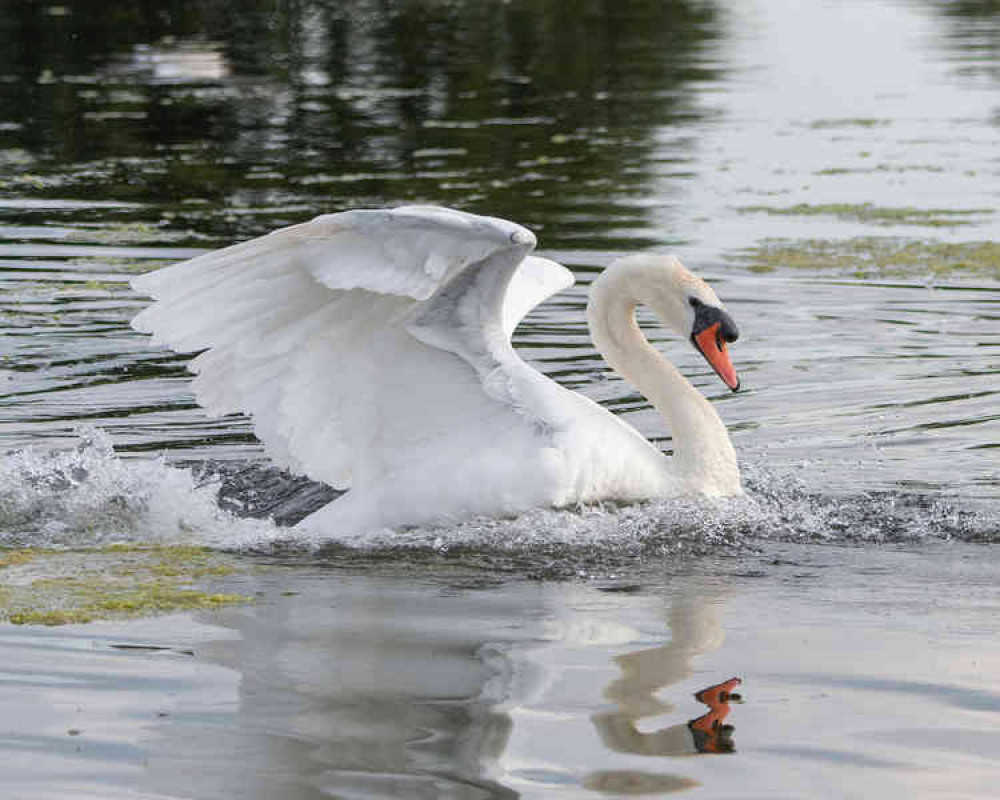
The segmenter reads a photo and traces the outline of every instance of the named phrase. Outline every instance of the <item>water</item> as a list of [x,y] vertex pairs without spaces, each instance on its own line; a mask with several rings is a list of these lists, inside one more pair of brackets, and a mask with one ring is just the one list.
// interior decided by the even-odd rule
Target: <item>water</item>
[[[944,768],[926,685],[974,701],[990,684],[983,664],[997,662],[985,632],[998,603],[992,543],[1000,539],[1000,241],[997,77],[1000,27],[994,4],[835,0],[597,3],[529,2],[267,2],[240,9],[211,1],[108,8],[82,2],[14,5],[0,19],[0,452],[0,546],[79,548],[148,542],[201,544],[240,553],[247,570],[279,558],[283,575],[259,590],[281,597],[276,581],[303,593],[279,601],[319,652],[348,652],[362,675],[377,660],[388,672],[371,677],[371,691],[393,691],[409,658],[421,679],[376,714],[353,682],[325,681],[319,659],[273,679],[284,692],[304,675],[321,687],[294,698],[309,719],[335,695],[350,707],[351,734],[384,747],[386,758],[361,765],[374,782],[351,783],[359,764],[326,753],[327,774],[309,791],[358,796],[393,795],[390,775],[407,776],[409,796],[573,796],[575,792],[682,789],[620,759],[604,736],[579,745],[601,775],[591,780],[568,755],[524,765],[520,754],[542,746],[559,719],[583,743],[618,655],[674,641],[678,630],[658,608],[687,608],[726,580],[727,630],[754,632],[696,662],[702,685],[743,671],[791,704],[782,722],[802,726],[811,708],[795,682],[846,684],[858,664],[820,665],[775,625],[781,607],[795,630],[816,620],[874,650],[887,637],[885,665],[862,658],[866,689],[891,704],[894,679],[917,711],[894,720],[893,736],[924,753],[931,772]],[[552,512],[374,537],[362,552],[298,538],[259,516],[290,522],[330,498],[325,489],[273,473],[244,417],[207,418],[192,399],[184,357],[152,346],[127,323],[148,301],[127,289],[132,275],[327,211],[428,201],[516,219],[538,232],[539,252],[573,268],[579,283],[529,316],[515,334],[515,345],[547,375],[602,402],[669,451],[669,434],[648,404],[606,368],[587,337],[583,312],[588,282],[613,257],[645,248],[672,251],[715,286],[744,334],[731,351],[745,389],[732,396],[689,347],[665,337],[644,317],[647,334],[715,402],[730,430],[750,490],[746,500],[719,506],[676,503]],[[896,752],[865,761],[842,741],[813,730],[815,750],[795,767],[779,758],[775,723],[756,722],[769,740],[742,746],[748,763],[777,771],[771,794],[797,791],[828,775],[859,792],[865,775],[890,782],[908,774]],[[279,748],[260,783],[225,772],[184,788],[105,775],[80,792],[210,797],[291,790],[301,757]],[[139,637],[174,644],[237,634],[250,650],[282,649],[283,622],[260,608],[241,621],[136,622]],[[376,654],[350,632],[324,633],[329,608],[348,608],[387,597],[387,626],[415,631],[410,647]],[[594,604],[634,621],[633,629],[582,646],[571,636],[523,621],[536,599],[555,617],[589,625]],[[190,696],[228,696],[226,669],[255,676],[259,659],[244,651],[206,656],[190,669]],[[67,642],[132,640],[127,624],[102,633],[4,635],[4,651],[52,647],[82,674],[91,668]],[[495,695],[494,669],[559,682],[579,673],[578,700],[563,694],[539,707],[531,692]],[[240,737],[270,719],[246,696],[222,703],[229,738],[217,758],[250,745]],[[426,659],[444,646],[462,677],[445,703]],[[712,777],[720,758],[704,767],[660,770],[739,797],[740,781]],[[989,759],[966,747],[969,796],[985,796]],[[476,732],[461,751],[414,745],[418,730],[440,731],[446,742]],[[920,671],[944,646],[969,655],[966,666]],[[976,736],[998,708],[992,699],[955,726]],[[829,564],[804,570],[794,602],[786,596],[787,561]],[[955,593],[965,565],[979,561],[975,602]],[[441,642],[441,624],[485,629],[462,643]],[[864,731],[863,717],[846,708],[829,730]],[[13,746],[56,757],[61,743],[26,739]],[[943,609],[928,622],[913,607],[924,591]],[[382,715],[417,715],[412,727],[388,734]],[[797,669],[759,664],[765,642]],[[116,663],[143,670],[150,655],[119,652]],[[41,558],[18,574],[23,582],[47,577]],[[25,796],[45,796],[28,772],[16,784]],[[162,657],[150,666],[167,683],[176,663]],[[549,661],[517,642],[549,641]],[[952,797],[936,778],[917,788]],[[195,758],[171,738],[170,758]],[[445,602],[457,580],[463,605]],[[601,593],[597,581],[636,592]]]
[[[341,569],[335,563],[285,564],[243,579],[258,604],[196,620],[175,617],[54,629],[0,628],[0,698],[6,713],[0,745],[8,764],[1,780],[8,796],[23,798],[407,797],[426,798],[659,796],[679,790],[703,797],[861,797],[901,791],[920,798],[992,797],[997,774],[997,561],[994,547],[974,552],[939,544],[922,550],[789,547],[738,563],[706,558],[683,570],[653,569],[620,582],[548,582],[502,579],[458,564],[432,571],[422,565]],[[735,673],[743,675],[745,704],[733,707],[735,755],[695,755],[685,724],[705,711],[690,695]]]

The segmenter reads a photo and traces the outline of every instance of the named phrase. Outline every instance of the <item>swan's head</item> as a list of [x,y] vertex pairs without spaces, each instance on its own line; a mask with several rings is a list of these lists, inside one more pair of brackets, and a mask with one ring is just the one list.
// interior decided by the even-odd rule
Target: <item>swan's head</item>
[[690,341],[729,388],[735,392],[740,388],[740,381],[728,353],[727,344],[737,341],[739,333],[736,325],[711,287],[684,267],[676,257],[662,254],[640,254],[617,260],[613,266],[614,271],[624,273],[635,302],[647,305],[657,314],[663,324]]

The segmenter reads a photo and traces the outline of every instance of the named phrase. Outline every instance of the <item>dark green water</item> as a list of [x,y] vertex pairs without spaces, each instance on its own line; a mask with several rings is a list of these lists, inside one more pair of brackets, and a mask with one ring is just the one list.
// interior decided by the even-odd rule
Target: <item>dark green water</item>
[[[708,5],[653,2],[628,3],[254,3],[190,3],[158,4],[68,4],[62,14],[37,4],[20,4],[3,18],[3,141],[9,165],[8,190],[21,196],[140,204],[137,208],[83,209],[47,216],[47,222],[140,222],[171,233],[170,241],[196,246],[228,243],[327,209],[425,200],[524,219],[548,234],[548,247],[608,245],[610,227],[631,248],[648,222],[641,203],[650,175],[667,160],[654,141],[661,125],[682,132],[705,117],[697,102],[701,87],[718,79],[722,69],[713,63],[712,44],[719,35],[719,13]],[[24,208],[8,211],[10,223],[36,224],[40,217]],[[682,173],[693,141],[678,141],[672,157]]]

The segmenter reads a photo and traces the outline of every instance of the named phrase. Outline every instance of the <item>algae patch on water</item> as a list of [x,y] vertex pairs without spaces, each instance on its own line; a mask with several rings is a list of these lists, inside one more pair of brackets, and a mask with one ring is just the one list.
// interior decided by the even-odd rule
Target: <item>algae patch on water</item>
[[838,119],[820,119],[809,123],[808,127],[814,130],[840,129],[853,127],[858,128],[867,128],[886,127],[891,125],[891,120],[875,118],[840,118]]
[[0,550],[0,569],[14,565],[22,564],[31,561],[34,557],[34,553],[29,550],[19,549],[17,550]]
[[979,224],[994,213],[991,209],[952,209],[936,208],[926,209],[911,207],[883,207],[868,203],[853,204],[849,203],[803,204],[784,207],[759,205],[739,207],[735,210],[742,214],[761,213],[780,216],[826,216],[848,221],[885,226],[897,225],[931,227],[952,227]]
[[945,168],[939,165],[929,164],[905,163],[903,164],[880,164],[870,167],[831,167],[818,170],[812,173],[817,176],[828,176],[851,175],[882,173],[898,174],[917,173],[945,173]]
[[861,278],[876,277],[898,277],[921,278],[929,276],[962,275],[1000,279],[1000,243],[988,241],[950,243],[921,241],[888,237],[857,237],[838,240],[816,239],[795,240],[783,239],[769,239],[734,255],[733,259],[747,265],[751,271],[767,272],[779,269],[805,269],[843,274]]
[[236,557],[193,546],[112,545],[108,547],[79,550],[30,549],[0,550],[0,620],[15,624],[57,625],[89,622],[94,620],[142,616],[181,611],[215,609],[230,605],[252,602],[252,597],[237,593],[215,590],[220,579],[233,577],[245,569]]

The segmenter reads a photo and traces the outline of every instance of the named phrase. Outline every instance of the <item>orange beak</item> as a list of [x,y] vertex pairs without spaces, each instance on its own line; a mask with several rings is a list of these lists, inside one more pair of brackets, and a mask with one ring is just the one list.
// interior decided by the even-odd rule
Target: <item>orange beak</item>
[[740,388],[740,380],[730,359],[725,342],[721,335],[721,323],[718,322],[693,335],[692,339],[696,347],[727,386],[734,392]]

